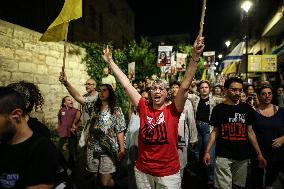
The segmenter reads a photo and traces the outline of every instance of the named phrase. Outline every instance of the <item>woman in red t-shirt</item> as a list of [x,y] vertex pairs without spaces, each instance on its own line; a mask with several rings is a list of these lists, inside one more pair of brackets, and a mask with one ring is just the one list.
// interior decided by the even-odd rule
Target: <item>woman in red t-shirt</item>
[[103,58],[109,65],[115,75],[125,89],[128,96],[133,104],[137,109],[140,119],[140,125],[138,141],[138,159],[136,162],[135,170],[136,182],[139,189],[146,189],[154,188],[155,185],[164,187],[170,189],[180,189],[181,181],[179,170],[179,161],[177,145],[178,132],[177,128],[180,114],[183,110],[189,88],[195,73],[200,56],[204,48],[204,38],[200,36],[196,40],[193,46],[192,56],[190,60],[188,68],[185,73],[184,77],[177,95],[172,104],[166,107],[167,91],[167,84],[163,81],[159,79],[155,80],[153,83],[150,91],[151,95],[148,102],[144,99],[130,83],[127,77],[115,63],[112,58],[112,54],[110,49],[106,48],[103,53]]

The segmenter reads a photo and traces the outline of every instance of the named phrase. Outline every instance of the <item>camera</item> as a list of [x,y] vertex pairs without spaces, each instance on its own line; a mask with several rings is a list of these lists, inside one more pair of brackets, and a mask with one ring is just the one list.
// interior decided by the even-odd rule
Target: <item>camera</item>
[[248,96],[247,101],[251,101],[255,98],[253,96]]
[[249,94],[247,98],[247,103],[251,104],[252,106],[256,100],[256,95],[254,94]]

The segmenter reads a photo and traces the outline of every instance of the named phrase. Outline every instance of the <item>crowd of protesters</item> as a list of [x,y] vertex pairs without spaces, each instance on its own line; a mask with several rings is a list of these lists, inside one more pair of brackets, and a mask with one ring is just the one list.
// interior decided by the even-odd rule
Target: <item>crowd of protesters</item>
[[[233,188],[271,188],[279,173],[284,173],[284,98],[283,87],[279,86],[274,90],[268,81],[254,85],[245,83],[238,77],[227,78],[224,85],[211,83],[205,80],[196,81],[194,77],[198,62],[204,47],[204,38],[198,36],[193,46],[192,55],[189,59],[188,67],[181,81],[168,81],[155,77],[147,77],[143,80],[131,82],[116,64],[112,58],[112,50],[107,48],[103,50],[102,57],[108,66],[103,71],[102,84],[96,92],[96,80],[88,79],[85,84],[87,94],[81,95],[68,80],[65,72],[60,73],[59,79],[71,96],[62,97],[62,103],[58,107],[58,123],[56,129],[60,138],[56,146],[50,139],[50,133],[47,127],[36,119],[29,116],[32,111],[43,107],[44,100],[37,86],[29,82],[21,81],[0,88],[0,188],[53,188],[58,184],[56,178],[61,167],[65,170],[64,164],[71,169],[76,167],[77,157],[77,144],[85,151],[86,171],[97,180],[93,187],[98,185],[102,188],[118,188],[114,174],[120,169],[122,160],[127,158],[128,188],[133,189],[176,189],[190,187],[182,184],[186,177],[200,177],[205,184],[207,188],[228,189]],[[127,120],[115,99],[116,79],[120,82],[131,102]],[[184,174],[192,168],[189,164],[189,158],[197,162],[201,171],[196,176]],[[68,160],[66,164],[62,153],[68,149]],[[80,107],[74,107],[72,97],[79,103]],[[77,133],[80,124],[83,128],[81,133]],[[194,185],[190,188],[199,188]],[[81,139],[76,139],[79,134]],[[110,69],[114,75],[110,75]]]

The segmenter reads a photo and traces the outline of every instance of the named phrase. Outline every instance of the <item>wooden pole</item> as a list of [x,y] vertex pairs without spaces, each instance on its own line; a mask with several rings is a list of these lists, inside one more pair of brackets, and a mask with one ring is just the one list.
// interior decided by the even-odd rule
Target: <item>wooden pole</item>
[[66,31],[64,41],[64,49],[63,62],[62,69],[62,73],[64,73],[66,60],[66,56],[67,52],[66,53],[67,49],[67,40],[68,32],[69,22],[68,22],[66,27]]
[[205,16],[206,4],[206,0],[203,0],[202,12],[201,16],[200,25],[199,36],[202,36],[203,34],[204,20]]

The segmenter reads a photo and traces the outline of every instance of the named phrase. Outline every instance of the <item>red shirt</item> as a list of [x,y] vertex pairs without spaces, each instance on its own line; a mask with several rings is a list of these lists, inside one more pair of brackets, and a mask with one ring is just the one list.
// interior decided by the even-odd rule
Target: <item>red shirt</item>
[[70,137],[71,135],[71,130],[73,122],[76,116],[77,111],[78,110],[74,108],[70,108],[68,109],[64,107],[60,109],[59,114],[59,126],[57,131],[60,137]]
[[140,126],[138,140],[138,160],[136,161],[136,165],[137,169],[144,173],[159,177],[172,175],[177,173],[180,168],[178,152],[178,124],[179,118],[181,113],[176,110],[175,103],[173,103],[162,110],[157,110],[153,109],[149,103],[143,98],[141,98],[138,105],[137,110],[139,114],[140,118]]

